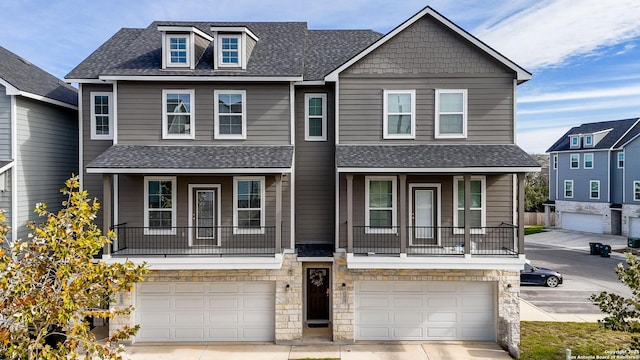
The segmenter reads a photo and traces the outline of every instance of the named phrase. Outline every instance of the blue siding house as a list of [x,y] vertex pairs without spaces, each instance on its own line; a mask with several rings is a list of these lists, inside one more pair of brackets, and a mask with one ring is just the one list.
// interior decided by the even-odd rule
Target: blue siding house
[[628,119],[585,124],[572,128],[552,145],[547,152],[550,154],[550,191],[547,209],[555,208],[557,226],[564,229],[597,233],[624,235],[632,237],[640,237],[640,167],[637,162],[640,157],[640,118]]

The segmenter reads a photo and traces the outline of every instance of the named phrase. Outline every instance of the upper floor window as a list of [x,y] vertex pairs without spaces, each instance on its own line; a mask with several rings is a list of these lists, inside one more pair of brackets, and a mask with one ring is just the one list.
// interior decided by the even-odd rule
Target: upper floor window
[[327,137],[327,113],[326,106],[327,94],[305,94],[305,140],[310,141],[326,141]]
[[194,139],[195,135],[195,129],[194,102],[195,94],[194,90],[163,90],[163,139]]
[[485,177],[472,177],[470,180],[470,202],[469,206],[470,214],[470,218],[465,221],[465,185],[464,178],[458,176],[454,178],[454,201],[456,205],[454,212],[454,233],[464,233],[462,229],[468,221],[472,229],[472,233],[483,233],[486,220],[486,188]]
[[634,181],[633,184],[634,197],[634,201],[640,201],[640,181]]
[[593,135],[589,134],[584,136],[584,146],[587,147],[592,147],[593,145]]
[[113,139],[113,115],[112,92],[90,92],[91,124],[91,139],[96,140],[109,140]]
[[214,90],[214,136],[218,139],[246,139],[246,91],[242,90]]
[[555,154],[553,156],[553,168],[554,170],[557,169],[558,163],[558,156],[559,155]]
[[564,183],[564,197],[567,198],[573,198],[573,180],[565,180]]
[[234,195],[235,193],[233,218],[234,224],[234,233],[264,233],[265,215],[265,177],[236,177],[234,180]]
[[588,153],[584,154],[584,168],[587,169],[593,169],[594,165],[594,157],[593,153]]
[[617,155],[617,167],[621,169],[622,168],[624,168],[624,154],[623,152],[619,152]]
[[580,137],[576,135],[577,136],[570,136],[570,147],[573,148],[579,148],[580,146]]
[[189,46],[189,35],[166,35],[167,43],[166,45],[168,50],[167,53],[167,66],[189,66],[189,55],[190,51]]
[[145,235],[156,234],[175,234],[176,214],[176,177],[145,177],[144,198],[144,231]]
[[218,43],[219,48],[219,63],[218,65],[222,67],[227,66],[237,67],[241,65],[242,57],[242,35],[220,35]]
[[570,157],[570,168],[573,169],[579,169],[579,154],[571,154]]
[[383,122],[384,132],[383,137],[386,139],[394,139],[415,138],[415,90],[384,90],[383,108],[384,114]]
[[366,200],[365,208],[366,210],[365,217],[366,233],[377,233],[381,232],[388,233],[395,233],[396,219],[396,177],[366,177],[365,192]]
[[467,134],[467,90],[450,90],[436,89],[435,94],[435,138],[466,138]]
[[590,199],[599,199],[600,197],[600,181],[598,180],[591,180],[590,183]]

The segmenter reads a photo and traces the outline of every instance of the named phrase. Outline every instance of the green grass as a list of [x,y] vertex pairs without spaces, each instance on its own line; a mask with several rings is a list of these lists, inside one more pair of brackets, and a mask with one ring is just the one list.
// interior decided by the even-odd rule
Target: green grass
[[521,323],[521,342],[520,346],[521,360],[564,360],[566,356],[566,349],[571,349],[573,357],[583,356],[589,358],[615,359],[615,356],[611,351],[628,349],[631,339],[631,334],[617,331],[606,330],[595,323],[549,322],[534,322],[526,321]]
[[530,226],[526,226],[524,230],[525,235],[528,235],[543,232],[547,230],[544,230],[544,226],[540,225],[532,225]]

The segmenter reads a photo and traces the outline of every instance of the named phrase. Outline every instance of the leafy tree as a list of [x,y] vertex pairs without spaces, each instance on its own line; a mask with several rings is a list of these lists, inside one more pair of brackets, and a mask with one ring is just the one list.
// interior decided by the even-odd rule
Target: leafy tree
[[[591,295],[590,300],[600,308],[600,310],[609,315],[598,322],[604,327],[608,329],[633,333],[640,333],[640,262],[637,256],[632,254],[627,254],[626,257],[627,268],[620,262],[615,271],[619,280],[632,290],[632,297],[628,298],[612,293],[603,292]],[[638,336],[633,336],[631,345],[633,349],[640,349],[640,340]]]
[[[94,223],[99,206],[95,199],[89,201],[87,191],[80,191],[78,178],[74,176],[65,182],[65,187],[60,191],[66,196],[62,210],[56,213],[49,212],[43,202],[36,205],[35,212],[47,219],[39,224],[28,224],[31,234],[25,239],[12,242],[9,250],[0,248],[0,357],[11,359],[75,359],[79,357],[95,359],[121,359],[123,350],[117,343],[134,335],[139,327],[126,327],[114,333],[104,342],[98,342],[90,330],[89,317],[109,319],[130,313],[132,307],[107,309],[109,301],[122,291],[131,291],[133,284],[142,280],[142,276],[148,272],[145,265],[136,266],[131,262],[108,264],[103,261],[94,261],[94,257],[104,245],[112,242],[116,234],[109,232],[105,237]],[[4,240],[9,229],[5,222],[5,217],[0,212],[0,234]]]
[[544,185],[525,185],[525,210],[533,212],[544,212],[544,207],[543,203],[548,199],[548,194],[549,190],[548,186]]

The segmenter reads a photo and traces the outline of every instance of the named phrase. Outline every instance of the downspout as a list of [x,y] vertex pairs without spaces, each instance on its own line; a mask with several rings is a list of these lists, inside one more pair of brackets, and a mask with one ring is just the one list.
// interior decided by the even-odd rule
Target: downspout
[[16,95],[10,95],[11,119],[11,157],[13,160],[15,165],[11,168],[11,240],[15,242],[18,238],[18,183],[17,179],[18,173],[19,159],[17,149],[17,106],[16,102],[17,100]]

